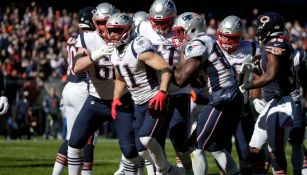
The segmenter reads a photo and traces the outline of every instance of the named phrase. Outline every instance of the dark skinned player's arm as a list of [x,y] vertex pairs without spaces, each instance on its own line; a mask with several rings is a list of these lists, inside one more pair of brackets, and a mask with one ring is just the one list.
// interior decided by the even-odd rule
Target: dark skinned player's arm
[[267,62],[268,62],[266,67],[266,71],[258,78],[260,79],[255,79],[253,82],[253,88],[260,88],[275,80],[277,77],[277,76],[279,69],[279,61],[278,56],[268,53],[267,56]]
[[190,58],[183,64],[179,65],[178,64],[174,70],[172,79],[173,79],[174,84],[175,84],[180,87],[183,87],[187,85],[193,76],[198,70],[201,64],[201,61],[202,57],[200,56],[198,57]]
[[[250,98],[260,98],[261,96],[261,88],[254,88],[256,89],[251,89],[250,92]],[[254,74],[253,78],[254,76],[254,82],[257,78],[258,80],[260,76],[255,74]]]

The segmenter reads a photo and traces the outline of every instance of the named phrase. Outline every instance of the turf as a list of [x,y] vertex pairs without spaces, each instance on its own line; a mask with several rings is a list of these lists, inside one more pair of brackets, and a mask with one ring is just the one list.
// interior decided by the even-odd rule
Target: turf
[[[19,140],[15,141],[9,140],[0,140],[0,175],[50,175],[52,172],[55,156],[62,141],[58,140],[47,140],[40,139],[36,140]],[[112,175],[117,170],[121,155],[118,144],[118,140],[114,139],[105,139],[100,137],[97,145],[95,149],[95,164],[93,170],[93,175]],[[218,170],[210,154],[208,155],[209,174],[214,175],[219,175]],[[175,163],[175,155],[171,145],[168,140],[166,146],[166,151],[168,158],[171,162]],[[289,161],[290,155],[290,149],[291,148],[287,147],[287,158]],[[292,170],[291,164],[288,164],[288,171],[290,175]],[[67,175],[67,168],[66,168],[62,175]],[[237,156],[234,152],[234,156],[237,161]]]

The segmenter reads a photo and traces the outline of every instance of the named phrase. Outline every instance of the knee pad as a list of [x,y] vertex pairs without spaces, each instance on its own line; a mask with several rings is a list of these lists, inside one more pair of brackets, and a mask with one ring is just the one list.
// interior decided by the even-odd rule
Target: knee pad
[[83,148],[85,146],[87,139],[83,139],[85,138],[79,136],[72,133],[70,138],[68,142],[68,145],[74,148],[79,149]]
[[138,155],[138,153],[134,144],[123,144],[121,145],[120,146],[121,150],[123,154],[126,157],[124,158],[131,159],[136,158]]
[[146,147],[147,147],[154,141],[152,140],[156,138],[151,137],[140,137],[140,140],[142,144]]

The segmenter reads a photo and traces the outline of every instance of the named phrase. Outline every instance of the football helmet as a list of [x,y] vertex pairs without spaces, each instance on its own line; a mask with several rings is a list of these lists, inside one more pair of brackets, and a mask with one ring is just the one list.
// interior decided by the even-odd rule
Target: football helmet
[[95,27],[92,20],[94,7],[85,7],[87,8],[80,9],[79,12],[79,24],[78,24],[80,29],[84,29],[93,30],[95,29]]
[[170,32],[175,18],[177,14],[176,6],[174,2],[171,0],[155,0],[151,6],[149,13],[149,19],[152,26],[155,31],[159,34],[166,34]]
[[239,17],[231,15],[233,16],[228,16],[222,20],[217,31],[217,35],[218,41],[223,49],[227,52],[231,52],[238,48],[244,31],[244,28],[242,20]]
[[257,30],[256,35],[258,38],[258,40],[265,44],[272,38],[279,36],[284,34],[285,25],[285,21],[283,17],[283,16],[278,13],[274,12],[268,12],[259,16],[257,20]]
[[93,22],[97,30],[102,37],[104,33],[104,29],[107,21],[110,16],[116,13],[118,13],[118,9],[115,8],[112,4],[108,3],[100,3],[93,11]]
[[133,19],[135,26],[142,22],[143,21],[150,19],[148,17],[148,13],[144,11],[139,11],[135,13],[133,17]]
[[173,34],[174,32],[174,37],[172,38],[172,42],[175,47],[179,47],[185,44],[197,34],[201,32],[204,32],[205,27],[205,23],[203,18],[202,18],[197,14],[193,12],[185,12],[177,17],[172,28]]
[[117,13],[111,16],[110,16],[106,23],[105,30],[106,33],[104,39],[108,45],[112,46],[117,47],[123,44],[126,44],[133,38],[133,34],[134,24],[133,20],[128,14],[124,13]]

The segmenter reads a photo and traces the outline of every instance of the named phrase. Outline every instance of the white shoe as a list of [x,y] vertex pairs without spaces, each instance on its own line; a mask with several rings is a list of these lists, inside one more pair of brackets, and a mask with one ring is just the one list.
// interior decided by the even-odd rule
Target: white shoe
[[124,175],[124,168],[123,167],[119,167],[119,169],[112,175]]

